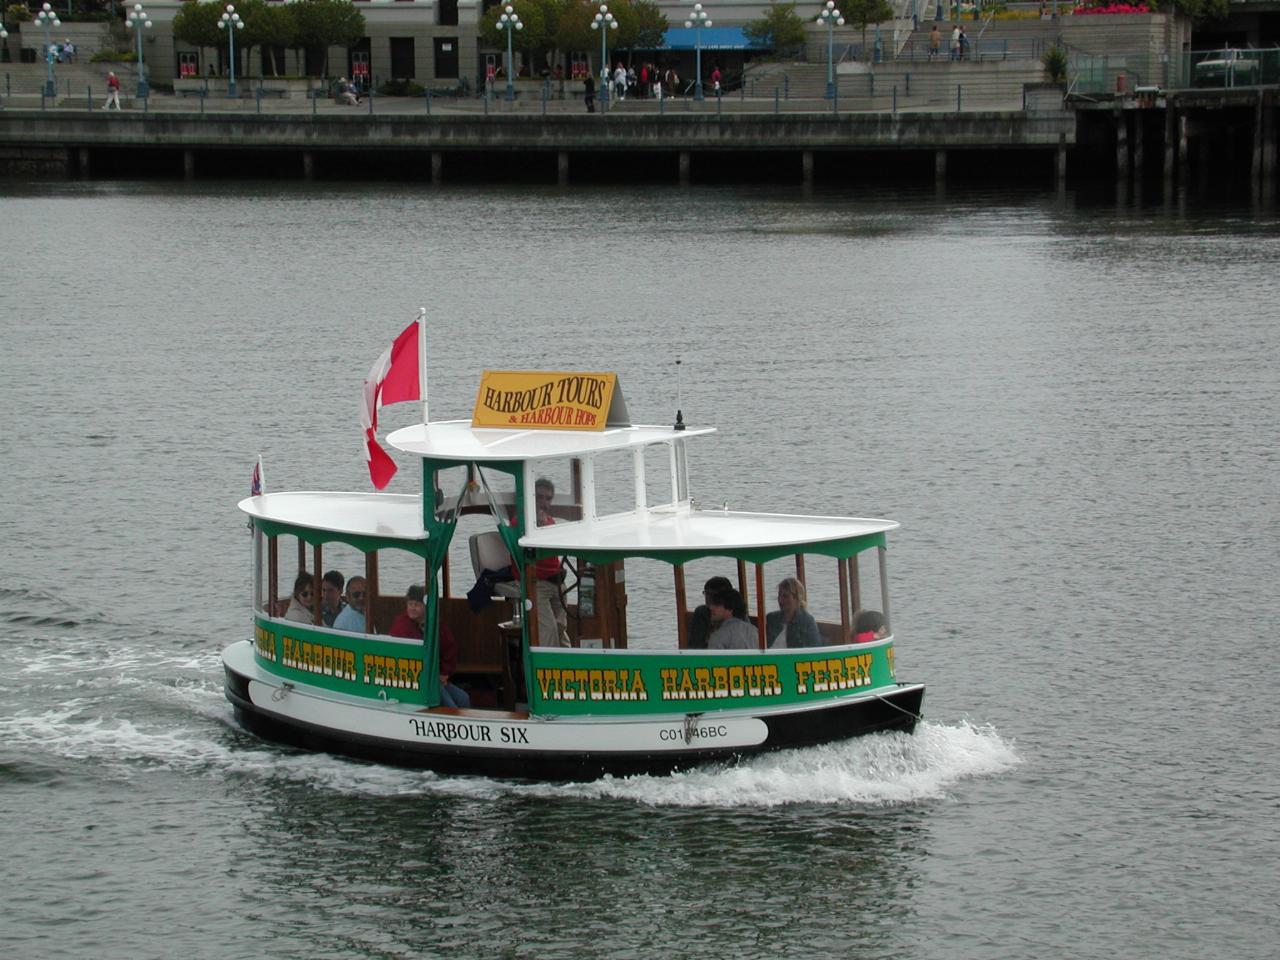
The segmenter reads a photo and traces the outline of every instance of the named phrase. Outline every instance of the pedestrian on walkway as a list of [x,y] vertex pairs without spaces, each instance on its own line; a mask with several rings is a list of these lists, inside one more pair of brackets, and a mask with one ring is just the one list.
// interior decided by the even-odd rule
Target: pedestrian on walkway
[[941,35],[936,23],[929,34],[929,44],[928,59],[931,61],[938,58],[940,51]]
[[119,95],[120,85],[119,80],[114,72],[108,72],[106,83],[108,91],[107,97],[103,107],[104,110],[109,110],[113,104],[117,111],[121,110]]
[[584,102],[588,113],[595,113],[595,100],[596,88],[594,80],[589,72],[584,79]]

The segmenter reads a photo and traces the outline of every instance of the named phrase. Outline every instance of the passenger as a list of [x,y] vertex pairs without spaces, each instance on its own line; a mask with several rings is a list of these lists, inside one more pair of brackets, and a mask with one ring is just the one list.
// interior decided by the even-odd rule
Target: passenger
[[333,626],[336,618],[343,608],[342,593],[345,580],[344,576],[337,570],[330,570],[324,574],[321,585],[321,593],[322,605],[321,610],[323,623],[327,626]]
[[706,581],[703,591],[704,603],[694,610],[688,632],[688,649],[707,649],[707,641],[711,628],[711,618],[708,605],[711,595],[718,590],[732,589],[732,583],[727,578],[720,576],[715,576]]
[[[561,592],[561,587],[564,577],[562,570],[562,558],[556,556],[540,558],[535,565],[536,587],[536,602],[539,646],[557,645],[564,647],[571,646],[567,631],[567,613]],[[535,495],[538,526],[553,525],[555,521],[550,512],[555,492],[553,481],[545,477],[539,477],[535,483]]]
[[745,603],[737,590],[731,588],[718,590],[707,600],[713,628],[708,639],[708,649],[752,649],[758,647],[758,634],[755,628],[736,614],[740,611],[745,615]]
[[397,615],[391,626],[389,635],[393,637],[416,639],[424,639],[425,605],[424,601],[425,591],[421,585],[411,585],[406,592],[406,609]]
[[[457,708],[470,707],[470,698],[466,692],[449,682],[456,667],[457,657],[457,643],[448,626],[441,621],[439,625],[440,689],[442,706]],[[408,587],[406,595],[406,610],[398,615],[391,628],[390,636],[423,640],[425,625],[425,590],[420,584]]]
[[314,598],[313,576],[305,571],[297,574],[291,600],[284,618],[292,621],[309,624],[313,622],[313,602]]
[[334,620],[333,627],[340,630],[359,633],[365,633],[365,616],[366,582],[365,578],[358,576],[353,576],[346,584],[346,602]]
[[815,618],[807,611],[807,594],[804,584],[793,577],[784,579],[778,585],[778,610],[769,613],[766,618],[766,632],[769,648],[790,648],[822,646],[822,641]]
[[870,642],[888,637],[889,632],[887,622],[881,612],[873,610],[863,610],[856,615],[854,629],[854,643]]

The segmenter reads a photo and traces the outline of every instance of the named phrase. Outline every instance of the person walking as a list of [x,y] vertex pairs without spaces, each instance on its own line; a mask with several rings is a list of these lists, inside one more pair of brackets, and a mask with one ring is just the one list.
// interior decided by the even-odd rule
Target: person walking
[[117,111],[121,110],[119,95],[120,85],[119,80],[114,72],[108,72],[106,84],[108,91],[106,101],[103,107],[104,110],[109,110],[113,104]]
[[928,60],[932,61],[937,59],[940,52],[941,34],[936,24],[934,24],[930,32],[929,37]]
[[595,99],[596,89],[594,80],[589,72],[584,79],[584,102],[588,113],[595,113]]

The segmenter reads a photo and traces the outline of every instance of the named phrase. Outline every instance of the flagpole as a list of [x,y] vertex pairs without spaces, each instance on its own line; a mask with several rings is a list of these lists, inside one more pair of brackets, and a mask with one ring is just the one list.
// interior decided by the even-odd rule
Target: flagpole
[[420,307],[417,319],[419,326],[418,334],[419,354],[419,372],[421,389],[422,411],[422,419],[424,424],[429,423],[428,400],[426,332],[425,316],[427,311],[425,307]]
[[262,494],[266,493],[265,475],[262,463],[262,456],[260,452],[258,456],[258,464],[259,484]]

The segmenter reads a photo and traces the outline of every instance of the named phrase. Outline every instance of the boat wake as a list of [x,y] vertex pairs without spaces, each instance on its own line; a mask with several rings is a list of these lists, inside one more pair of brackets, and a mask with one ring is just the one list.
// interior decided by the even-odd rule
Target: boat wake
[[990,728],[964,723],[949,725],[924,722],[914,734],[884,734],[810,748],[771,753],[736,764],[704,767],[667,777],[605,778],[589,784],[543,788],[545,792],[630,800],[652,806],[741,806],[773,807],[791,804],[849,804],[888,806],[945,798],[953,785],[971,778],[996,775],[1021,762],[1011,745]]

